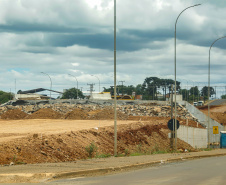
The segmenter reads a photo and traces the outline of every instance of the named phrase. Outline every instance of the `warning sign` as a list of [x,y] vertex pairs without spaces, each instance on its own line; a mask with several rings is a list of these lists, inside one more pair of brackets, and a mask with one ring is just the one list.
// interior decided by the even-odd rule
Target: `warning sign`
[[213,126],[213,134],[219,134],[218,126]]

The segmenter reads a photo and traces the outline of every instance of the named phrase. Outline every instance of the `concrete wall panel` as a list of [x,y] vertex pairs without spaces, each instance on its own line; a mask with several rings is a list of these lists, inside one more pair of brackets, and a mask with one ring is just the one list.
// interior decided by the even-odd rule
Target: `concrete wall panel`
[[206,148],[207,146],[207,129],[203,129],[181,125],[177,131],[177,137],[182,140],[186,142],[192,146],[192,147],[197,148]]

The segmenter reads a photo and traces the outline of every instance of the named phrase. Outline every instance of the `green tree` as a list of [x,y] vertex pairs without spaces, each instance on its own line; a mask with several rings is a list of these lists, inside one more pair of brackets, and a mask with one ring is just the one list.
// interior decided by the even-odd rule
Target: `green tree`
[[[65,91],[67,92],[64,92],[61,98],[62,99],[75,99],[82,98],[83,99],[85,97],[82,92],[78,89],[74,88],[72,88],[67,90]],[[77,95],[77,89],[78,91],[78,98]]]
[[[123,94],[132,95],[132,92],[136,92],[136,88],[132,85],[127,86],[123,85],[122,87],[122,85],[118,85],[117,87],[116,85],[116,90],[117,94]],[[114,88],[112,85],[111,88],[105,88],[104,86],[104,92],[111,92],[111,96],[112,95],[114,94]]]
[[0,91],[0,103],[2,104],[8,102],[8,101],[13,99],[13,94],[8,92]]
[[[209,87],[205,86],[201,89],[201,95],[205,98],[203,99],[208,99],[208,88]],[[210,97],[215,94],[215,91],[213,87],[210,87]]]
[[200,94],[197,86],[193,87],[191,87],[190,90],[190,94],[195,95],[193,96],[198,96]]
[[190,93],[189,100],[192,101],[198,101],[200,94],[200,93],[197,86],[193,87],[191,87],[189,91]]
[[222,99],[226,99],[226,95],[222,95],[221,98]]
[[189,97],[189,90],[185,89],[180,89],[179,93],[182,95],[184,101],[185,99],[187,101]]
[[118,91],[118,94],[122,94],[126,95],[124,94],[131,95],[132,95],[132,92],[135,92],[135,87],[132,85],[127,86],[123,85],[122,87],[122,85],[118,85],[117,87]]
[[[201,90],[201,95],[202,95],[204,99],[205,100],[203,101],[208,100],[208,86],[204,86]],[[215,94],[215,91],[213,87],[210,87],[210,97]]]
[[[138,84],[138,85],[134,87],[133,85],[126,86],[124,85],[119,85],[115,88],[117,88],[117,94],[125,94],[132,95],[132,92],[135,92],[137,96],[138,95],[143,95],[143,100],[148,99],[152,100],[153,99],[157,99],[157,94],[160,94],[158,93],[162,92],[164,96],[164,99],[168,89],[170,94],[171,89],[171,85],[174,85],[174,80],[170,79],[161,79],[157,77],[147,77],[142,84]],[[104,88],[104,92],[111,92],[111,95],[115,94],[114,93],[114,87],[112,86],[109,88]],[[176,82],[177,86],[177,91],[181,90],[180,89],[180,82],[178,81]],[[160,92],[158,92],[159,90]]]
[[138,84],[135,89],[136,95],[142,95],[143,94],[142,89],[142,85],[140,84]]
[[[143,95],[144,99],[157,99],[157,90],[158,88],[162,88],[166,96],[166,89],[168,88],[170,92],[171,90],[171,85],[174,85],[174,80],[170,79],[161,79],[157,77],[147,77],[144,81],[143,85],[142,83],[142,87]],[[180,90],[180,82],[178,81],[176,82],[177,86],[177,91]]]

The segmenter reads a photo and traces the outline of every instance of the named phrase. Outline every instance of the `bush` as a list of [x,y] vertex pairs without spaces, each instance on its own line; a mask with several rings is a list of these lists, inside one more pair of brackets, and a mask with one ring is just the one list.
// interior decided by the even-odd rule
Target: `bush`
[[96,147],[94,142],[93,141],[90,145],[85,147],[86,152],[87,151],[89,159],[90,158],[92,158],[93,157],[95,152],[97,151],[97,147]]

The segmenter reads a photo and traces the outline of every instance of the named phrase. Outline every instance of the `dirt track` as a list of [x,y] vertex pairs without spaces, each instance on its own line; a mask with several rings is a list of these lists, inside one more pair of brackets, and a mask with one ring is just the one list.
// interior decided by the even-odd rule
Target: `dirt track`
[[[4,141],[8,141],[13,139],[15,138],[19,138],[27,136],[34,134],[44,134],[42,135],[58,134],[67,132],[85,130],[100,127],[112,126],[114,123],[114,121],[106,120],[71,120],[45,119],[33,119],[29,120],[0,120],[0,142]],[[118,125],[123,124],[133,123],[137,121],[122,121],[120,120],[116,122]]]

